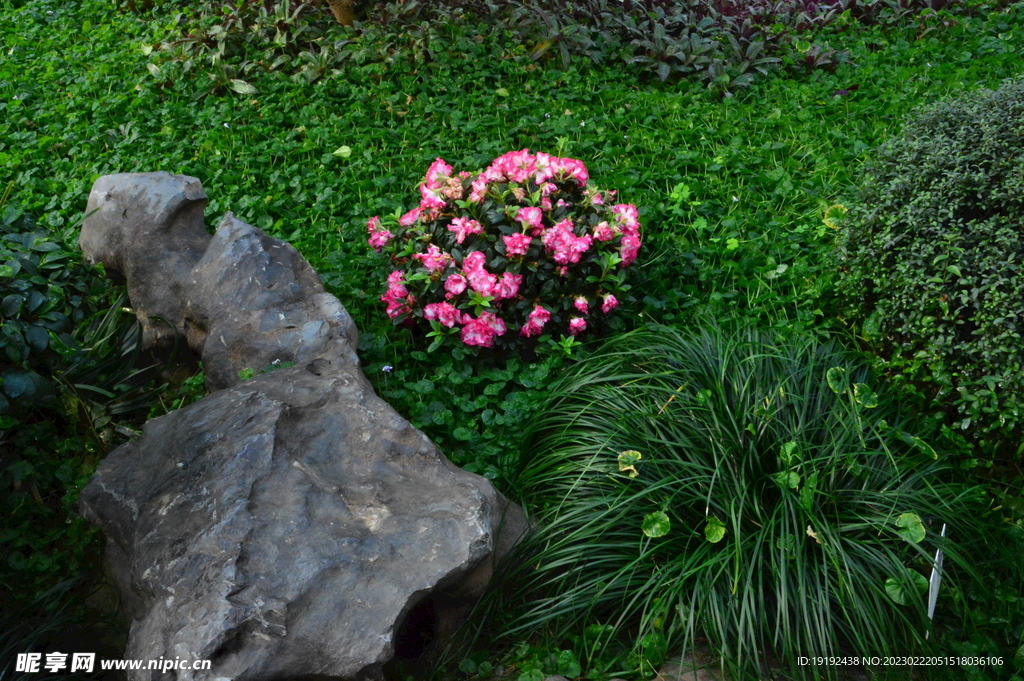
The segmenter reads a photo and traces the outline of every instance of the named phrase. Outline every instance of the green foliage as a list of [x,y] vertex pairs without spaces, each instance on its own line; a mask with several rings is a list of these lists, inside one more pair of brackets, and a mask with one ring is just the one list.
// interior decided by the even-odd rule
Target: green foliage
[[3,351],[0,362],[3,392],[0,396],[0,414],[8,412],[12,403],[25,405],[44,403],[53,399],[56,393],[54,382],[42,374],[52,373],[77,344],[70,332],[88,316],[97,312],[105,297],[108,289],[100,269],[86,266],[60,237],[37,228],[33,219],[5,201],[0,201],[0,311],[0,345]]
[[[937,547],[944,549],[946,569],[940,608],[955,619],[949,596],[964,584],[977,584],[970,548],[984,531],[986,501],[979,488],[950,481],[948,464],[923,444],[933,429],[903,421],[886,394],[870,392],[868,368],[862,360],[814,337],[756,330],[745,324],[729,331],[711,324],[702,331],[682,332],[663,327],[621,336],[586,359],[550,390],[551,399],[537,412],[515,494],[536,508],[539,528],[507,578],[530,596],[505,631],[516,636],[548,625],[565,634],[597,621],[634,641],[633,671],[654,672],[642,662],[657,649],[691,648],[697,636],[705,636],[733,679],[759,679],[769,653],[789,678],[837,678],[835,667],[798,664],[797,657],[928,652],[925,582]],[[946,541],[924,520],[937,518],[950,525]],[[621,455],[631,450],[643,457],[628,456],[639,475],[623,469]]]
[[1024,281],[1019,274],[1024,247],[1020,226],[1024,208],[1024,80],[1016,79],[994,91],[980,90],[943,101],[916,113],[899,135],[883,147],[869,170],[862,195],[850,214],[840,253],[846,293],[858,303],[865,337],[888,356],[887,370],[945,406],[948,425],[963,432],[987,458],[1018,459],[1023,452],[1024,367],[1020,336],[1024,323]]
[[453,462],[468,471],[485,476],[503,488],[508,484],[508,473],[516,467],[523,435],[522,426],[545,400],[546,388],[566,361],[560,350],[542,351],[530,364],[518,358],[499,359],[473,356],[471,349],[455,347],[448,353],[429,354],[414,348],[418,345],[406,330],[387,337],[361,333],[360,353],[372,356],[386,353],[387,358],[366,364],[366,372],[378,393],[415,426],[427,434]]

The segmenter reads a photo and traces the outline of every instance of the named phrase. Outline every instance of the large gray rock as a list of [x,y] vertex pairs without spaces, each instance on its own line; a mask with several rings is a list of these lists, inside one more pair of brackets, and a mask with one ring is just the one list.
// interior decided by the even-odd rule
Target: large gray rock
[[[484,589],[498,561],[526,529],[521,509],[503,498],[486,479],[460,470],[374,393],[358,367],[355,326],[337,299],[325,292],[313,270],[292,247],[227,214],[213,238],[202,239],[202,213],[191,208],[203,191],[195,178],[156,173],[112,176],[99,179],[88,204],[101,209],[84,223],[81,243],[89,258],[125,275],[139,319],[163,318],[201,355],[212,394],[195,404],[147,423],[140,438],[111,452],[81,494],[81,514],[102,527],[108,538],[108,560],[133,622],[125,658],[212,660],[210,671],[128,672],[133,680],[283,679],[306,676],[324,679],[378,679],[395,653],[413,657],[431,637],[450,633]],[[258,370],[287,362],[295,363],[242,382],[237,373],[243,367]],[[150,342],[166,342],[168,333],[152,334]]]

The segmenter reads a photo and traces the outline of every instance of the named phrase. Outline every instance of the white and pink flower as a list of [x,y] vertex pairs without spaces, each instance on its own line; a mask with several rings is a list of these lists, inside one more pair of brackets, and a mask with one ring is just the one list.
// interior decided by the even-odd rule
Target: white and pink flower
[[457,308],[448,302],[441,302],[437,303],[429,304],[424,307],[424,318],[428,320],[435,320],[447,327],[451,328],[461,321],[461,315]]
[[532,242],[532,238],[527,234],[517,233],[510,236],[502,236],[506,249],[506,255],[510,257],[514,256],[525,255],[528,251],[529,247]]
[[484,347],[491,347],[495,336],[503,335],[506,331],[506,327],[503,321],[494,314],[489,312],[483,312],[480,317],[475,319],[465,315],[463,321],[465,325],[460,334],[461,341],[467,345],[474,345]]
[[456,242],[461,245],[468,235],[477,235],[482,234],[484,230],[481,224],[477,221],[471,218],[457,217],[448,225],[448,230],[454,232],[456,236]]
[[528,317],[527,323],[520,329],[520,335],[527,337],[537,336],[541,334],[544,326],[551,319],[551,313],[540,305],[536,305]]
[[451,255],[441,250],[434,244],[429,244],[427,253],[417,253],[412,256],[413,259],[419,260],[428,271],[433,274],[444,270],[453,259]]
[[510,299],[516,296],[523,279],[523,275],[519,275],[506,272],[502,276],[498,284],[496,295],[496,299]]
[[603,314],[608,314],[618,306],[618,301],[616,297],[612,294],[605,295],[603,300],[601,309]]
[[444,286],[446,293],[445,297],[449,300],[459,295],[465,291],[468,285],[468,282],[464,276],[458,273],[452,273],[445,281]]
[[570,318],[569,327],[569,334],[575,336],[585,331],[587,327],[587,323],[583,318],[577,317]]
[[582,296],[575,297],[575,299],[573,304],[576,310],[580,312],[585,315],[589,313],[589,306],[588,302],[586,298]]

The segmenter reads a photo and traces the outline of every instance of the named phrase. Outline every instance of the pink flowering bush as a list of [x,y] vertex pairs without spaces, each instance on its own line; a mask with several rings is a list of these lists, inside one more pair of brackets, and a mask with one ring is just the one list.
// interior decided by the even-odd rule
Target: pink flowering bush
[[625,277],[641,246],[639,215],[635,205],[614,203],[615,192],[589,187],[589,175],[582,161],[523,150],[505,154],[480,173],[455,172],[440,157],[431,165],[419,187],[420,204],[406,213],[383,218],[373,216],[367,225],[371,247],[390,256],[396,268],[388,278],[383,300],[388,315],[398,323],[430,323],[433,349],[449,338],[471,346],[509,348],[545,335],[577,335],[604,327],[629,288]]

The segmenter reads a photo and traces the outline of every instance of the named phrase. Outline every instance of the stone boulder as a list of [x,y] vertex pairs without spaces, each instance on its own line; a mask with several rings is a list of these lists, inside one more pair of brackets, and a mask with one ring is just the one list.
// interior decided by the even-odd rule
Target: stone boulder
[[[201,356],[211,394],[192,405],[147,423],[140,438],[111,452],[80,495],[79,510],[108,536],[108,563],[132,620],[126,658],[211,660],[211,670],[131,671],[131,680],[380,679],[392,658],[415,658],[431,640],[450,635],[484,590],[495,566],[527,529],[521,508],[508,502],[485,478],[457,469],[418,431],[375,395],[359,367],[353,321],[294,248],[227,214],[212,238],[202,225],[203,190],[197,179],[157,172],[100,177],[91,194],[80,241],[87,257],[126,277],[131,300],[153,346],[184,341]],[[250,381],[238,377],[244,368],[258,372]]]

